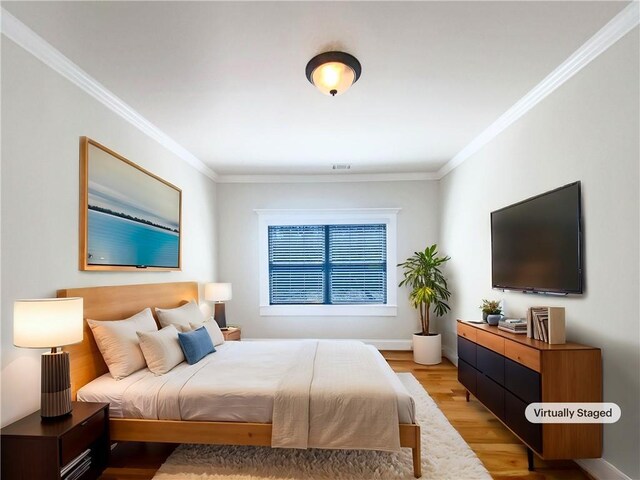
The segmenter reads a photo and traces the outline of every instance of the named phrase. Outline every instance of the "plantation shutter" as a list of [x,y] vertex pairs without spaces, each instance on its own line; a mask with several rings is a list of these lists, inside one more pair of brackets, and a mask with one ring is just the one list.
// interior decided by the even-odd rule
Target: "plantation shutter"
[[386,263],[386,224],[366,224],[362,225],[324,225],[268,226],[269,260],[270,304],[386,304],[386,284],[387,280]]
[[381,224],[373,225],[328,225],[328,244],[330,268],[329,285],[331,304],[386,304],[386,225]]
[[324,304],[325,265],[325,232],[323,226],[269,226],[268,232],[269,238],[270,304]]

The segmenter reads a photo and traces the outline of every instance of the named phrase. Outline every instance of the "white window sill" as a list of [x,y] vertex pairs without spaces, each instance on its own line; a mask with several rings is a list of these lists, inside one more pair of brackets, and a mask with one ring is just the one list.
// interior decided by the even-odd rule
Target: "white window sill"
[[397,305],[378,305],[260,305],[260,316],[397,316]]

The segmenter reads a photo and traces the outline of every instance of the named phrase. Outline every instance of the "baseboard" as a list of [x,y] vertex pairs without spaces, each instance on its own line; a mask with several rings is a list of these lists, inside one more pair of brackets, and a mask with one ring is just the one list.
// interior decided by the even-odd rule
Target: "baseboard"
[[[355,339],[363,342],[366,344],[372,345],[379,350],[409,351],[411,350],[412,343],[411,340],[399,339],[392,340],[372,339]],[[296,340],[301,340],[298,338],[293,339],[291,338],[247,338],[243,337],[242,341],[273,341]]]
[[448,347],[443,347],[442,350],[442,354],[456,366],[458,366],[458,359],[457,354],[452,348]]
[[602,458],[596,459],[576,459],[575,462],[590,475],[597,480],[630,480],[632,479],[619,470],[614,466]]
[[363,342],[374,346],[379,350],[406,351],[412,351],[412,340],[388,340],[366,339],[362,339]]

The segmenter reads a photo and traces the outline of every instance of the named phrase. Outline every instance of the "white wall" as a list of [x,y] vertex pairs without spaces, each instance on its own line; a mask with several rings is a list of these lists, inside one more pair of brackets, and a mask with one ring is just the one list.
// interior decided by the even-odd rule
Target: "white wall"
[[[18,298],[54,297],[57,289],[69,287],[178,281],[212,281],[215,277],[215,184],[40,62],[7,39],[2,37],[2,178],[1,201],[2,259],[1,330],[2,364],[1,421],[3,426],[39,408],[40,350],[19,349],[12,346],[12,302]],[[136,272],[130,273],[80,272],[78,266],[79,136],[89,136],[179,187],[183,193],[182,272]]]
[[406,288],[398,291],[398,317],[287,317],[259,316],[258,241],[258,216],[253,209],[272,209],[367,208],[399,207],[397,234],[398,244],[397,257],[399,263],[416,251],[436,242],[438,237],[438,182],[428,181],[404,182],[336,183],[273,184],[219,184],[217,194],[219,237],[219,279],[233,284],[233,300],[226,304],[227,322],[243,326],[243,337],[256,338],[340,338],[402,340],[405,345],[418,325],[417,313],[408,302]]
[[[476,319],[480,317],[478,306],[483,298],[505,298],[509,316],[524,316],[527,307],[536,304],[564,306],[566,310],[568,336],[570,340],[603,348],[604,401],[617,402],[622,408],[622,421],[604,428],[604,458],[631,477],[640,479],[640,468],[638,464],[640,391],[639,293],[639,115],[638,28],[629,34],[483,149],[441,180],[441,243],[452,258],[448,269],[453,293],[452,313],[440,327],[450,348],[455,349],[455,319]],[[490,242],[490,211],[576,180],[582,181],[586,286],[585,295],[563,298],[491,291]]]

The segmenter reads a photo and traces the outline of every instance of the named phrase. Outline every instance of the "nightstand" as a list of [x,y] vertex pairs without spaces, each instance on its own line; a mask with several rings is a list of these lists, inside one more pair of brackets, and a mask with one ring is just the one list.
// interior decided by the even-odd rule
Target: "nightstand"
[[83,480],[96,480],[107,465],[110,451],[109,430],[109,403],[72,402],[72,412],[67,416],[51,419],[41,419],[39,411],[1,429],[1,470],[3,480],[21,479],[57,480],[67,478],[75,469],[70,468],[62,474],[66,467],[79,458],[76,469],[83,468],[79,465],[87,462],[82,454],[89,449],[90,467],[78,479]]
[[226,330],[222,331],[225,341],[237,341],[241,340],[241,329],[236,327],[230,327]]

